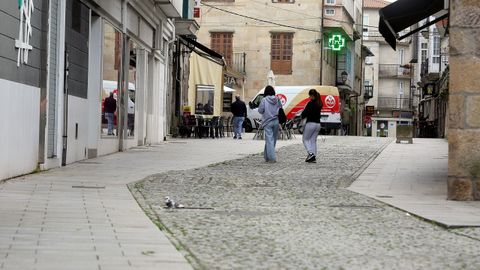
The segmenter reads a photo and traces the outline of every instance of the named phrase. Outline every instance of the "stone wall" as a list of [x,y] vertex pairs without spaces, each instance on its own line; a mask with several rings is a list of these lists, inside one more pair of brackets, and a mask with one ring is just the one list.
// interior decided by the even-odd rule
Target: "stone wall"
[[451,0],[450,45],[450,86],[448,130],[449,151],[448,198],[452,200],[480,200],[480,185],[478,181],[480,177],[480,71],[480,2],[476,0]]
[[[233,32],[233,53],[246,53],[246,70],[247,78],[245,84],[245,100],[250,101],[260,89],[267,84],[267,75],[270,69],[271,32],[293,32],[293,42],[292,75],[276,75],[276,85],[315,85],[320,83],[320,46],[319,41],[321,37],[319,32],[321,23],[321,2],[314,0],[302,1],[294,4],[265,2],[254,0],[237,0],[233,2],[227,2],[220,5],[216,2],[204,2],[217,7],[240,14],[247,14],[252,17],[264,19],[268,21],[274,21],[280,25],[274,25],[238,16],[206,6],[202,6],[201,18],[196,21],[200,24],[200,29],[197,35],[199,42],[211,48],[211,32]],[[300,28],[311,29],[314,31],[306,31],[298,29],[283,27],[282,24],[295,26]],[[329,79],[328,74],[323,76]]]

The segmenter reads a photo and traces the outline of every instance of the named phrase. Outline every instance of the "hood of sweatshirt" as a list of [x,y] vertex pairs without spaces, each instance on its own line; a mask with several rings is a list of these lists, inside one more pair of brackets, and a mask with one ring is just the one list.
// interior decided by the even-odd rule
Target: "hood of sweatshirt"
[[264,98],[268,101],[266,102],[268,102],[273,105],[274,105],[278,103],[278,98],[275,96],[268,96]]

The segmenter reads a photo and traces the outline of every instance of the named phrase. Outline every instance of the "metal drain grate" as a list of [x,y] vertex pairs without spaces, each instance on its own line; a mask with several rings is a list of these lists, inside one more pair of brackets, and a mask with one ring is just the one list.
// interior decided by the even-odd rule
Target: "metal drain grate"
[[105,189],[105,186],[90,186],[80,185],[78,186],[72,186],[72,188],[87,189]]
[[103,163],[92,161],[80,161],[77,163],[82,164],[101,164]]
[[393,196],[387,195],[378,195],[375,197],[382,198],[393,198]]
[[329,205],[329,207],[336,208],[381,208],[378,206],[366,205],[362,205],[346,204],[341,204],[339,205]]

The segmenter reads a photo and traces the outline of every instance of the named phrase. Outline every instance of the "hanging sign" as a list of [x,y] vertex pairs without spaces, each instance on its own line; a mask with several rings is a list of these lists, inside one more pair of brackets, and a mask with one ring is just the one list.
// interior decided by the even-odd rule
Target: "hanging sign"
[[195,0],[195,5],[193,11],[194,18],[200,18],[200,0]]
[[18,48],[17,59],[17,66],[20,66],[20,63],[28,63],[28,55],[30,50],[32,50],[32,46],[29,44],[30,38],[32,35],[31,17],[34,10],[33,0],[18,0],[19,9],[20,13],[20,19],[19,36],[17,40],[15,40],[15,47]]
[[342,35],[338,34],[333,34],[328,40],[328,46],[334,51],[339,51],[343,48],[345,47],[345,39]]

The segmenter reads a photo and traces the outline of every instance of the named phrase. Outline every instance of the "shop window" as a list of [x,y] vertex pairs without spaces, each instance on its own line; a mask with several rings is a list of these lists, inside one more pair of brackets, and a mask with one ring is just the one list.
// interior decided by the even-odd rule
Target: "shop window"
[[223,97],[223,112],[231,112],[231,106],[233,102],[233,93],[231,92],[224,92]]
[[119,72],[121,72],[120,64],[121,52],[121,33],[109,24],[104,22],[103,26],[104,30],[102,56],[102,80],[101,103],[101,136],[117,136],[118,118],[119,90]]
[[212,32],[211,35],[211,48],[215,51],[223,56],[227,65],[231,67],[232,66],[233,46],[232,40],[233,38],[233,33],[231,32]]
[[292,48],[293,40],[293,33],[273,33],[271,39],[271,70],[276,74],[283,74],[285,75],[292,74],[292,64],[293,46]]
[[214,109],[214,90],[215,90],[213,85],[202,85],[198,84],[200,85],[196,85],[196,98],[195,113],[198,114],[209,115],[213,115]]

